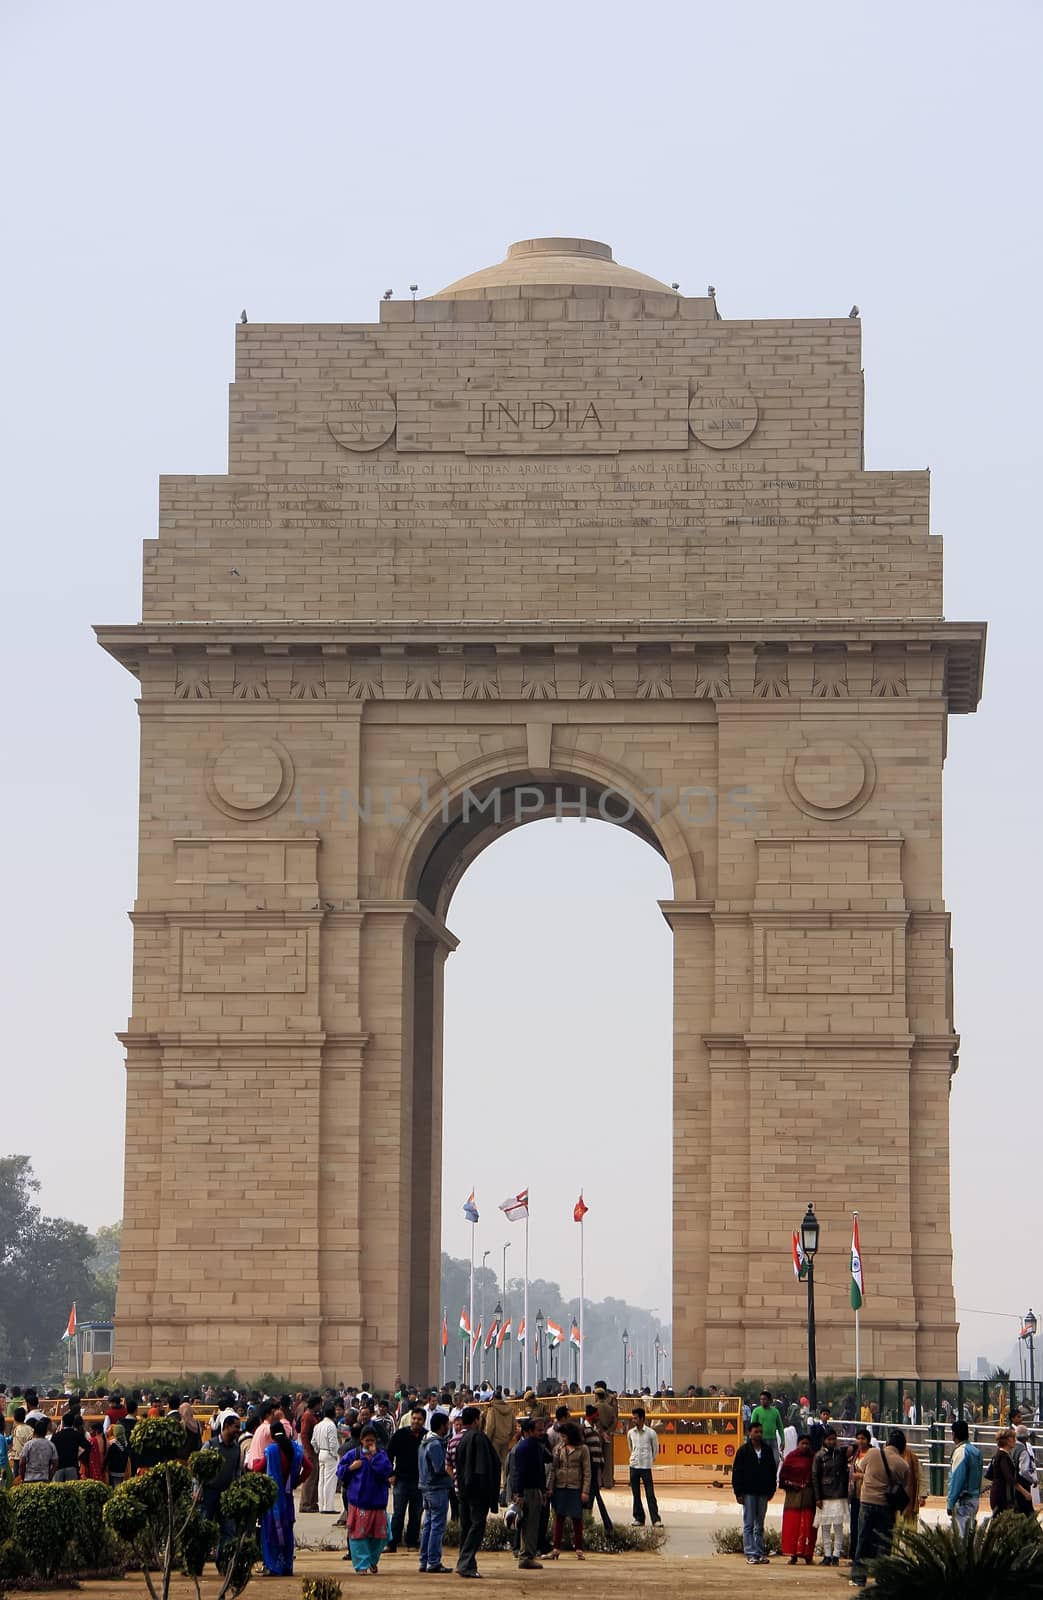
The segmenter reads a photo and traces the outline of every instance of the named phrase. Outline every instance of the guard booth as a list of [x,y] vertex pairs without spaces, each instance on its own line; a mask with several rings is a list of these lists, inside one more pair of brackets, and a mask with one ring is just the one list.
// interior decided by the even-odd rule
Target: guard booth
[[72,1377],[80,1377],[90,1374],[108,1372],[113,1363],[113,1322],[108,1320],[78,1322],[75,1333],[67,1343],[66,1375]]
[[629,1461],[628,1431],[633,1425],[632,1407],[639,1404],[645,1407],[646,1423],[657,1435],[658,1445],[655,1473],[658,1482],[697,1483],[720,1479],[730,1474],[736,1451],[743,1440],[742,1403],[740,1397],[655,1397],[651,1399],[618,1395],[619,1416],[614,1443],[613,1460],[616,1470],[627,1471]]

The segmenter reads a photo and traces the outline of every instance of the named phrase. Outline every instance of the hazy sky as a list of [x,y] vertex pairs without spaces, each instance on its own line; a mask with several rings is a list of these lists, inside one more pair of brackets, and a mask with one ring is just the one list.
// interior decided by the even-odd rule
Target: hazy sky
[[[964,1356],[1007,1353],[1029,1301],[1043,1314],[1034,1159],[1043,1105],[1038,1034],[1041,770],[1038,744],[1040,123],[1043,11],[1037,3],[713,4],[393,5],[182,0],[173,6],[7,0],[0,10],[0,119],[4,146],[2,464],[4,619],[4,1146],[33,1155],[47,1207],[97,1225],[121,1212],[123,1067],[114,1035],[129,1011],[136,793],[135,683],[94,645],[89,624],[138,618],[141,539],[154,535],[160,472],[223,472],[234,319],[245,304],[253,320],[374,321],[383,289],[428,291],[500,257],[511,240],[554,233],[610,240],[619,259],[698,295],[713,281],[725,317],[835,315],[862,306],[870,468],[932,468],[934,529],[946,536],[947,614],[990,622],[985,699],[977,717],[953,719],[947,775],[946,893],[953,915],[961,1069],[953,1089],[954,1223]],[[486,1208],[527,1181],[548,1209],[533,1226],[534,1267],[567,1283],[575,1270],[575,1230],[559,1221],[581,1180],[591,1202],[588,1290],[669,1305],[669,934],[653,903],[670,888],[653,852],[613,829],[546,824],[502,839],[467,873],[449,917],[464,943],[449,965],[447,1120],[500,1146],[512,1130],[520,1151],[505,1188],[479,1137],[476,1178]],[[647,1206],[628,1197],[624,1153],[636,1140],[664,1153]],[[459,1155],[450,1132],[446,1246],[465,1252]],[[497,1251],[507,1230],[491,1227],[482,1245]]]

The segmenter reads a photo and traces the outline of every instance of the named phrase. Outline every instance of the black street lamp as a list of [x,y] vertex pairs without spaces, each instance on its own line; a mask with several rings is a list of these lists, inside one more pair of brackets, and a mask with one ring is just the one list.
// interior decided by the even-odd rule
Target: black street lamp
[[536,1374],[538,1387],[543,1361],[543,1340],[544,1320],[542,1309],[538,1309],[536,1323]]
[[500,1381],[499,1374],[500,1359],[499,1342],[500,1327],[503,1315],[503,1307],[499,1300],[494,1309],[494,1325],[497,1331],[497,1337],[494,1343],[494,1383],[498,1386]]
[[625,1327],[622,1334],[623,1356],[623,1376],[621,1388],[622,1393],[627,1393],[627,1368],[629,1337],[628,1331]]
[[1023,1320],[1024,1335],[1027,1341],[1029,1353],[1030,1381],[1032,1396],[1032,1416],[1035,1417],[1038,1397],[1035,1388],[1034,1357],[1034,1337],[1037,1330],[1037,1318],[1030,1307]]
[[800,1233],[802,1249],[807,1262],[808,1345],[808,1374],[810,1415],[814,1418],[818,1410],[817,1399],[816,1344],[814,1293],[814,1261],[819,1245],[820,1226],[809,1201],[806,1213],[802,1221]]

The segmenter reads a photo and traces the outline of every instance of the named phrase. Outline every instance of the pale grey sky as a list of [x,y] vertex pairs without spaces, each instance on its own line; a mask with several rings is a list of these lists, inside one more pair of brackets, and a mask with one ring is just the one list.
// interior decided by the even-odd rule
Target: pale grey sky
[[[978,716],[953,721],[947,779],[947,895],[953,914],[962,1067],[953,1089],[954,1223],[964,1357],[1009,1351],[1017,1313],[1042,1302],[1032,1161],[1043,1108],[1037,1036],[1040,770],[1035,653],[1039,558],[1040,7],[1033,3],[722,4],[532,3],[523,7],[248,3],[6,3],[0,11],[0,119],[5,153],[2,428],[5,650],[4,1146],[33,1155],[47,1207],[96,1225],[120,1214],[123,1069],[114,1034],[128,1013],[137,761],[133,682],[94,646],[89,625],[138,617],[141,540],[154,534],[160,472],[223,472],[234,321],[245,303],[253,320],[372,321],[383,289],[428,291],[500,257],[510,240],[551,233],[610,240],[619,259],[699,294],[713,281],[724,316],[820,316],[862,306],[870,468],[932,467],[934,530],[946,534],[947,614],[990,621],[985,700]],[[560,1204],[583,1177],[592,1203],[588,1288],[668,1305],[668,1222],[654,1229],[608,1187],[609,1171],[560,1175],[552,1118],[529,1119],[526,1055],[541,1056],[565,1123],[604,1106],[620,1133],[663,1148],[659,1200],[669,1192],[669,937],[653,902],[669,890],[655,855],[614,830],[547,825],[502,839],[464,878],[450,917],[465,943],[450,965],[448,1121],[517,1124],[538,1136],[546,1166],[517,1174]],[[540,1236],[540,1271],[570,1281],[575,1231],[553,1225]],[[447,1247],[464,1252],[456,1172],[446,1184]],[[507,985],[495,988],[489,946],[510,951]],[[495,1205],[501,1183],[481,1170],[482,1199]],[[647,935],[624,943],[639,907]]]

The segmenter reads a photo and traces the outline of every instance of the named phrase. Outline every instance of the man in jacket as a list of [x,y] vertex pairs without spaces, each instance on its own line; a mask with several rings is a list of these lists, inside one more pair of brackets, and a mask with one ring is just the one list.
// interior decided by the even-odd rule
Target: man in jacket
[[449,1571],[442,1563],[443,1540],[448,1516],[450,1477],[446,1462],[446,1437],[449,1427],[448,1414],[436,1410],[430,1418],[430,1431],[421,1443],[419,1450],[419,1473],[424,1516],[420,1542],[419,1572],[442,1573]]
[[543,1567],[538,1559],[541,1513],[547,1501],[545,1454],[536,1436],[536,1423],[532,1417],[523,1417],[519,1423],[521,1436],[517,1445],[511,1453],[511,1476],[510,1491],[520,1519],[521,1537],[518,1567],[528,1569]]
[[812,1482],[814,1488],[822,1550],[822,1565],[839,1566],[845,1525],[849,1517],[849,1472],[846,1446],[839,1444],[836,1428],[831,1423],[826,1427],[822,1446],[815,1454],[812,1466]]
[[864,1588],[867,1582],[867,1561],[889,1552],[893,1531],[896,1511],[889,1499],[889,1489],[896,1483],[909,1493],[910,1468],[904,1459],[906,1436],[900,1429],[891,1429],[886,1444],[870,1449],[865,1459],[862,1481],[857,1549],[852,1561],[851,1583]]
[[983,1472],[981,1451],[976,1444],[969,1442],[969,1427],[966,1421],[959,1419],[952,1421],[951,1431],[956,1447],[951,1458],[947,1500],[947,1510],[957,1531],[962,1535],[975,1526],[979,1505]]
[[463,1426],[455,1451],[455,1471],[460,1511],[460,1541],[456,1571],[462,1577],[479,1577],[476,1558],[484,1537],[488,1515],[498,1509],[501,1470],[499,1458],[480,1426],[481,1414],[477,1406],[467,1405],[460,1416]]
[[748,1564],[769,1564],[764,1550],[764,1526],[767,1507],[777,1488],[777,1470],[774,1453],[766,1444],[761,1423],[751,1423],[748,1440],[736,1451],[732,1471],[732,1486],[735,1497],[743,1509],[743,1549]]
[[409,1426],[398,1428],[392,1436],[387,1452],[394,1468],[391,1536],[386,1549],[393,1553],[403,1538],[407,1549],[419,1550],[422,1503],[419,1463],[419,1449],[426,1432],[426,1411],[422,1403],[417,1402],[410,1413]]
[[516,1421],[514,1409],[509,1402],[503,1399],[502,1391],[497,1388],[484,1413],[482,1426],[500,1460],[502,1466],[515,1438]]

